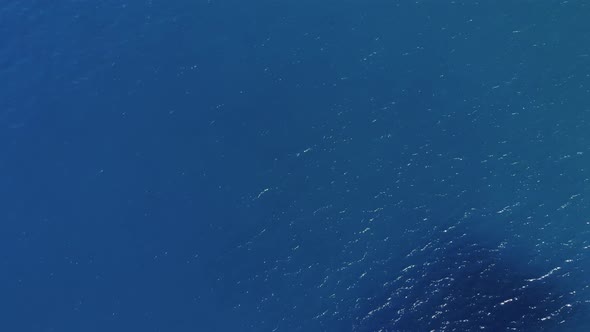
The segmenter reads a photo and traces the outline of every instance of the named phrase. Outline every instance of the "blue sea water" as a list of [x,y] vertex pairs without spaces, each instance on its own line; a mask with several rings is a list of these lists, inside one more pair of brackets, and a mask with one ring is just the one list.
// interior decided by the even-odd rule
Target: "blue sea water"
[[157,0],[126,2],[118,0],[4,1],[0,10],[0,331],[509,331],[589,331],[590,322],[590,4],[583,1],[419,1]]

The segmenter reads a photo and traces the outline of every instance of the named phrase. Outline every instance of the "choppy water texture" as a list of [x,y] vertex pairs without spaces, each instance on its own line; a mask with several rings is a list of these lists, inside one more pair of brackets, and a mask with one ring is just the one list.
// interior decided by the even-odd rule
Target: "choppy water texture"
[[9,1],[0,3],[0,249],[1,331],[590,331],[589,304],[590,226],[590,7],[585,1],[229,1]]

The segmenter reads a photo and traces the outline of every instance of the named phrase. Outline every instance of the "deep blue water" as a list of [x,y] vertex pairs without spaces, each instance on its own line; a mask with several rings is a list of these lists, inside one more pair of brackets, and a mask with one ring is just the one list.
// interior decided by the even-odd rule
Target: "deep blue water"
[[291,1],[263,0],[77,1],[4,0],[0,8],[0,331],[505,331],[586,331],[590,330],[590,7],[585,1]]

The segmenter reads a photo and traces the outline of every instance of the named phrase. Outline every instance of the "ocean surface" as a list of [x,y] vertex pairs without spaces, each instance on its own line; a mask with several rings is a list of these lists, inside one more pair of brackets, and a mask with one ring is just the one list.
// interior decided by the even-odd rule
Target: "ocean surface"
[[139,1],[3,0],[0,11],[0,331],[21,332],[356,331],[590,331],[590,2],[573,0],[470,1],[153,0]]

